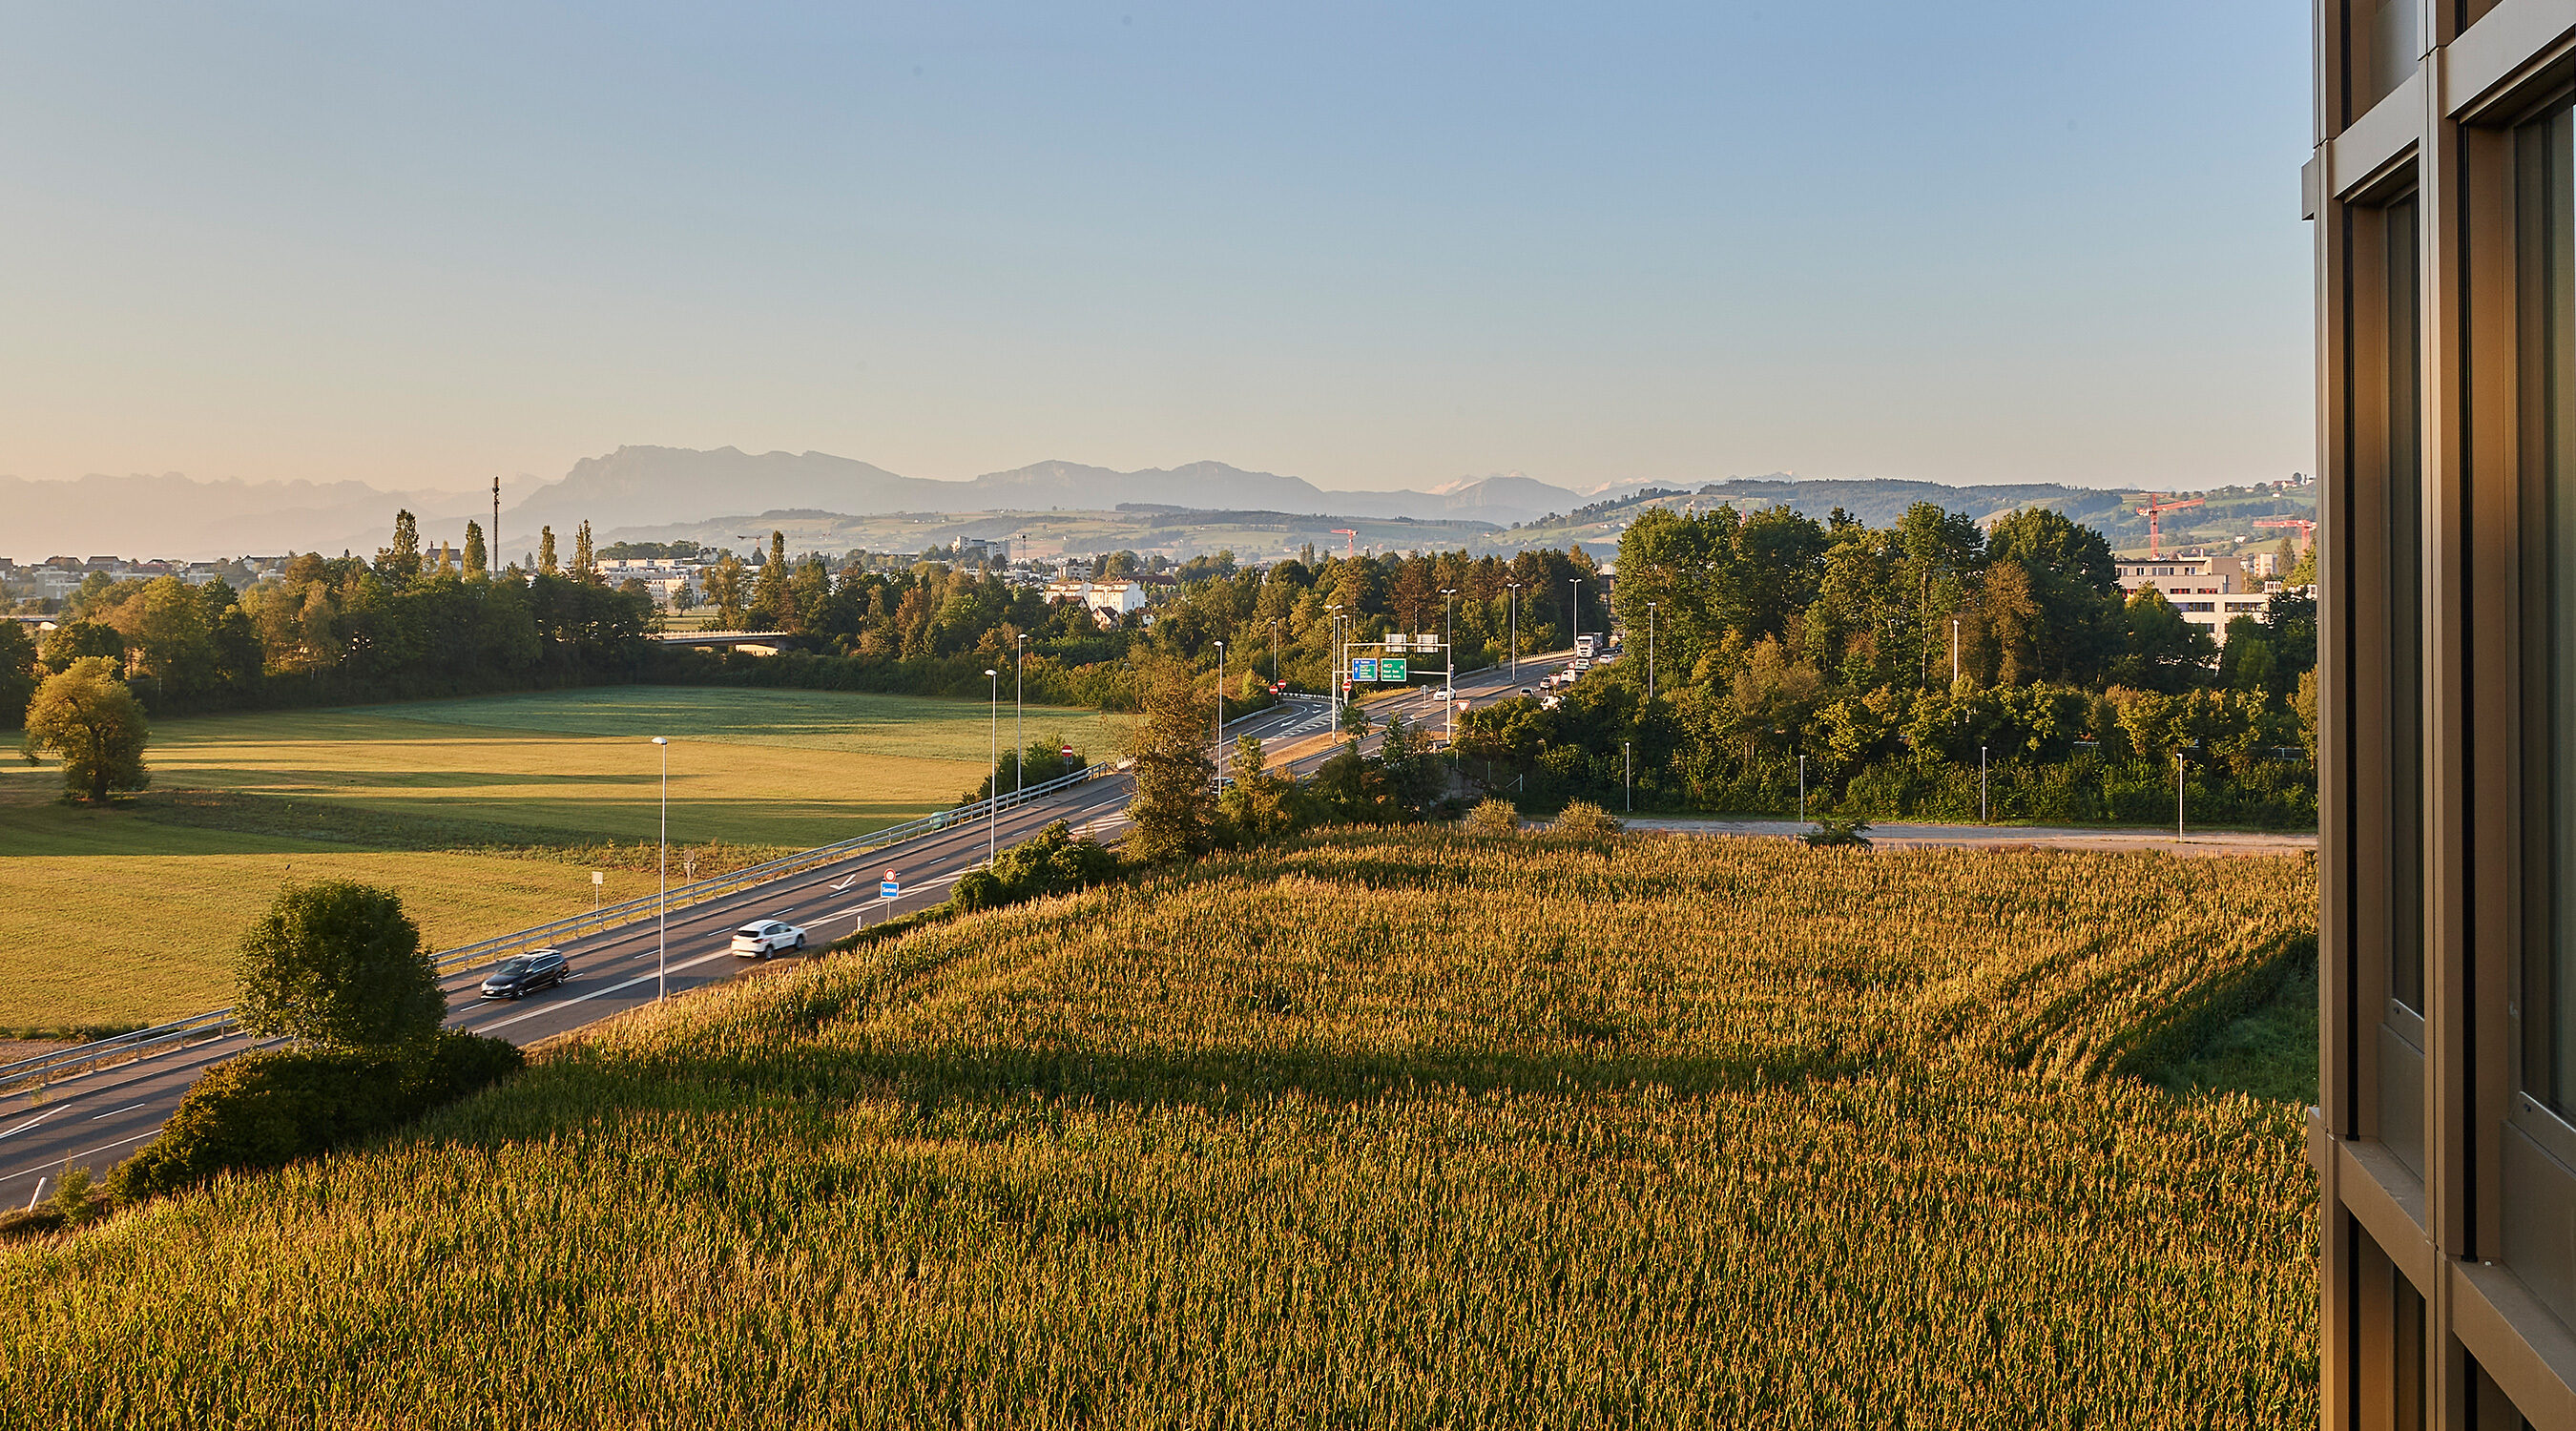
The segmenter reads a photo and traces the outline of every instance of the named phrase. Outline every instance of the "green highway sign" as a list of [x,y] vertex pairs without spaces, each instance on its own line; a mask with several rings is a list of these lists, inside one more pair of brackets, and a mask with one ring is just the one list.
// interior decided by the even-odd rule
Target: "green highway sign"
[[1407,658],[1385,657],[1378,660],[1378,680],[1387,683],[1401,683],[1409,680]]

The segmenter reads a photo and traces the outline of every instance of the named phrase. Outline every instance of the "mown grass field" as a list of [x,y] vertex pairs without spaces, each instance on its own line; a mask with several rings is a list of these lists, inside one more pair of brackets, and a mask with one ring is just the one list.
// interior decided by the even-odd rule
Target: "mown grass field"
[[[559,862],[460,852],[359,850],[323,842],[155,824],[124,813],[69,810],[49,805],[0,803],[0,1029],[58,1031],[128,1027],[227,1005],[234,999],[229,954],[240,930],[262,913],[287,880],[354,879],[402,890],[407,908],[434,946],[451,946],[529,923],[532,910],[561,916],[590,905],[589,873]],[[611,898],[650,891],[649,876],[609,870]],[[85,845],[123,853],[56,853]]]
[[378,1146],[124,1213],[64,1244],[0,1252],[0,1300],[13,1309],[0,1400],[35,1425],[1541,1426],[2305,1427],[2316,1418],[2310,1182],[2294,1103],[2230,1092],[2167,1093],[2142,1075],[2200,1048],[2290,967],[2314,909],[2310,863],[2051,853],[1813,851],[1784,842],[1655,839],[1592,844],[1425,833],[1332,835],[1157,880],[970,918],[606,1026],[508,1084]]
[[[265,713],[168,721],[157,728],[152,762],[156,785],[260,795],[292,803],[318,801],[415,818],[499,823],[578,841],[654,839],[659,818],[660,770],[652,735],[669,736],[672,839],[810,847],[951,805],[985,775],[989,736],[985,704],[898,696],[650,687],[604,688],[315,712]],[[1096,757],[1109,749],[1106,718],[1090,712],[1045,711],[1028,723],[1032,740],[1060,731]],[[1010,713],[1003,708],[1001,739],[1010,740]]]
[[[856,694],[620,687],[328,711],[265,713],[165,720],[154,727],[152,792],[112,812],[61,806],[55,766],[0,765],[0,1029],[64,1030],[145,1024],[229,1003],[233,942],[288,877],[361,879],[397,888],[433,943],[452,946],[568,914],[591,903],[590,869],[603,869],[608,901],[650,892],[650,861],[635,846],[657,838],[660,784],[652,733],[671,735],[670,836],[675,849],[722,842],[740,858],[828,843],[947,807],[984,778],[988,731],[984,704]],[[1060,733],[1094,756],[1107,754],[1115,733],[1093,712],[1032,711],[1030,740]]]

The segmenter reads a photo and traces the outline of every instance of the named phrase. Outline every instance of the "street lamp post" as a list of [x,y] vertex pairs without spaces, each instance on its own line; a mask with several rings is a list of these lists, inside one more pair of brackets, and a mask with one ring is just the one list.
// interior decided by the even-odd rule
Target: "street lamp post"
[[1955,691],[1959,678],[1959,645],[1960,619],[1955,617],[1950,620],[1953,628],[1952,659],[1952,686]]
[[1444,598],[1444,688],[1445,698],[1454,700],[1454,599],[1456,588],[1444,588],[1440,590]]
[[1571,639],[1579,652],[1580,630],[1580,596],[1579,589],[1582,578],[1576,577],[1571,579],[1573,590],[1573,598],[1571,612]]
[[1215,708],[1215,750],[1213,762],[1217,789],[1221,790],[1223,781],[1223,736],[1225,692],[1224,681],[1225,641],[1214,641],[1217,657],[1217,686]]
[[[1338,665],[1328,672],[1328,709],[1335,728],[1338,729],[1342,711],[1342,686],[1345,674],[1345,666]],[[1341,614],[1342,608],[1337,602],[1323,608],[1330,614],[1331,630],[1328,639],[1328,664],[1345,655],[1340,646]]]
[[1653,701],[1655,694],[1656,664],[1655,658],[1656,644],[1656,621],[1658,602],[1650,601],[1648,605],[1649,611],[1649,660],[1647,669],[1648,677],[1648,699]]
[[1025,740],[1022,668],[1024,664],[1026,633],[1018,633],[1015,640],[1015,732],[1014,797],[1015,807],[1024,785],[1024,766],[1027,746]]
[[1508,610],[1510,629],[1510,681],[1517,687],[1517,613],[1518,595],[1521,584],[1517,581],[1510,581],[1505,583],[1510,593],[1508,600]]
[[997,857],[998,773],[998,670],[988,667],[989,692],[988,741],[990,766],[995,778],[989,781],[988,810],[988,866]]
[[654,736],[651,741],[658,749],[661,763],[659,883],[657,902],[657,1002],[667,998],[667,877],[668,855],[667,810],[667,763],[668,741],[664,736]]
[[1456,588],[1444,588],[1441,593],[1444,598],[1444,708],[1448,740],[1454,747],[1456,700],[1454,683],[1455,665],[1453,602]]
[[1631,741],[1623,740],[1623,783],[1625,791],[1624,805],[1627,813],[1633,813],[1633,754]]
[[1802,751],[1798,756],[1799,801],[1799,821],[1803,824],[1806,818],[1806,764],[1807,758]]
[[1988,781],[1989,771],[1988,746],[1980,744],[1980,823],[1990,823],[1988,796]]

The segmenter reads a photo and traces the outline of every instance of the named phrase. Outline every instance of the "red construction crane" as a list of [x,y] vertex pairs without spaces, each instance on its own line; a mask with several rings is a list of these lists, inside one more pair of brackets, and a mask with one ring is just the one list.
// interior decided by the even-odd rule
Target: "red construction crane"
[[2205,499],[2190,499],[2167,502],[2159,502],[2155,493],[2146,493],[2147,503],[2135,509],[2138,513],[2150,517],[2150,547],[2149,558],[2153,559],[2160,554],[2160,516],[2162,512],[2200,506],[2205,504]]
[[2288,518],[2259,520],[2251,524],[2257,528],[2295,528],[2301,532],[2301,551],[2305,552],[2313,547],[2314,533],[2318,525],[2315,520]]
[[1343,535],[1348,539],[1346,543],[1346,559],[1355,559],[1355,551],[1356,531],[1352,529],[1332,529],[1332,534]]

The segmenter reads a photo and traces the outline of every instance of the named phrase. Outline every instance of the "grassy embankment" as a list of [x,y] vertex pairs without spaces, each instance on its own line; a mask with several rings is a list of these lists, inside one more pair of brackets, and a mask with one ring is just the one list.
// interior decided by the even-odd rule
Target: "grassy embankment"
[[[55,767],[0,766],[0,1031],[129,1027],[228,1003],[232,943],[287,879],[352,878],[397,888],[435,946],[455,945],[576,912],[592,903],[590,869],[604,870],[609,903],[652,891],[660,783],[651,734],[671,735],[670,830],[675,849],[720,846],[701,874],[840,839],[946,807],[984,777],[988,735],[985,704],[893,696],[660,688],[597,689],[378,707],[172,719],[154,729],[153,790],[108,812],[61,805]],[[1103,718],[1089,712],[1032,711],[1030,739],[1060,732],[1097,756],[1112,743]]]
[[2316,1418],[2310,1184],[2295,1104],[2236,1093],[2171,1093],[2138,1076],[2198,1047],[2288,971],[2314,916],[2309,862],[1961,851],[1817,852],[1784,842],[1633,840],[1610,846],[1426,833],[1335,835],[1157,880],[962,920],[604,1027],[515,1081],[375,1147],[123,1214],[65,1244],[0,1253],[0,1299],[14,1309],[0,1401],[45,1424],[630,1425],[2306,1426]]

